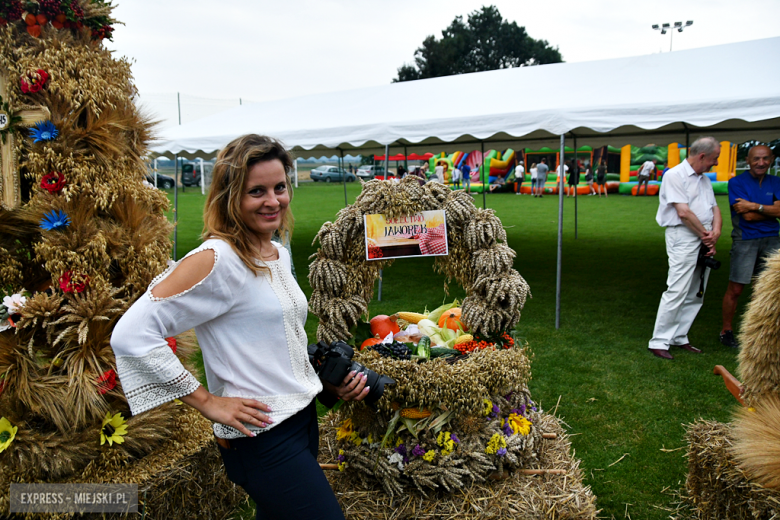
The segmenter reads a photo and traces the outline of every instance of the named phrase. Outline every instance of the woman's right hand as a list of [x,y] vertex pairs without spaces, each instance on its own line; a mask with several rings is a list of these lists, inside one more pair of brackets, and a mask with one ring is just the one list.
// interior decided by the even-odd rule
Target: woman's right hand
[[270,406],[256,400],[236,397],[218,397],[208,392],[204,387],[201,386],[194,392],[179,399],[200,411],[203,416],[215,422],[233,427],[249,437],[256,436],[243,423],[251,424],[263,429],[274,422],[266,413],[271,412]]

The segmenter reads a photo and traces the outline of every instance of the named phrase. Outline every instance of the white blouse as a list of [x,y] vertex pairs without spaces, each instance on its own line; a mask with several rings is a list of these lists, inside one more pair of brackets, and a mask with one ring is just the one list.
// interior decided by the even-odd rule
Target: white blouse
[[[247,268],[229,244],[219,239],[210,239],[186,256],[208,249],[215,251],[215,264],[208,276],[190,289],[167,298],[155,298],[150,291],[177,267],[178,263],[154,279],[147,290],[117,323],[110,340],[117,360],[117,371],[131,410],[134,415],[195,391],[200,386],[195,377],[186,370],[164,339],[194,328],[202,352],[209,391],[214,395],[256,399],[270,406],[272,411],[268,414],[275,422],[264,429],[246,425],[254,433],[270,429],[307,406],[323,388],[308,359],[306,334],[304,328],[307,315],[307,300],[291,273],[289,251],[277,244],[279,260],[263,262],[272,273],[255,275]],[[217,423],[212,427],[219,438],[241,438],[242,433],[231,427]]]

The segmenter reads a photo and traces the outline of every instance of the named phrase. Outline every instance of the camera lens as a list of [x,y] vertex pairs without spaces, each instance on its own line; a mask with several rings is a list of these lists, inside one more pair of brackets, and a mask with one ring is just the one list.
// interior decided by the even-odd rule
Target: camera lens
[[383,394],[385,385],[396,384],[395,380],[387,376],[378,374],[374,371],[356,362],[353,362],[349,370],[354,370],[356,375],[363,373],[367,376],[366,385],[371,388],[365,399],[368,404],[372,404],[379,400]]

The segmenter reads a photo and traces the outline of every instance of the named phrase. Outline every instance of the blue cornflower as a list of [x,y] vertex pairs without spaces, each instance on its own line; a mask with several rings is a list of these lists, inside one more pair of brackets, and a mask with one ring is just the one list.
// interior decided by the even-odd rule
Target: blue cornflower
[[34,127],[30,128],[30,138],[33,138],[35,143],[42,141],[49,141],[55,139],[59,133],[54,124],[50,121],[45,121],[43,122],[38,122]]
[[40,227],[48,231],[57,229],[68,226],[70,224],[70,220],[66,213],[59,210],[53,210],[43,216],[44,217],[40,224]]

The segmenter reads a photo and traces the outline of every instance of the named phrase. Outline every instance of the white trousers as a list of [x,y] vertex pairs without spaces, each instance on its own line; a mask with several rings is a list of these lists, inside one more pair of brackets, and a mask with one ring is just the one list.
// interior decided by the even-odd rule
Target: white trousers
[[687,335],[703,303],[703,297],[696,296],[700,288],[702,271],[704,271],[704,283],[706,287],[710,269],[697,266],[697,259],[702,243],[698,236],[684,226],[667,227],[665,232],[669,269],[667,281],[667,289],[663,294],[660,302],[652,338],[649,343],[649,348],[668,350],[670,345],[681,345],[689,343]]

